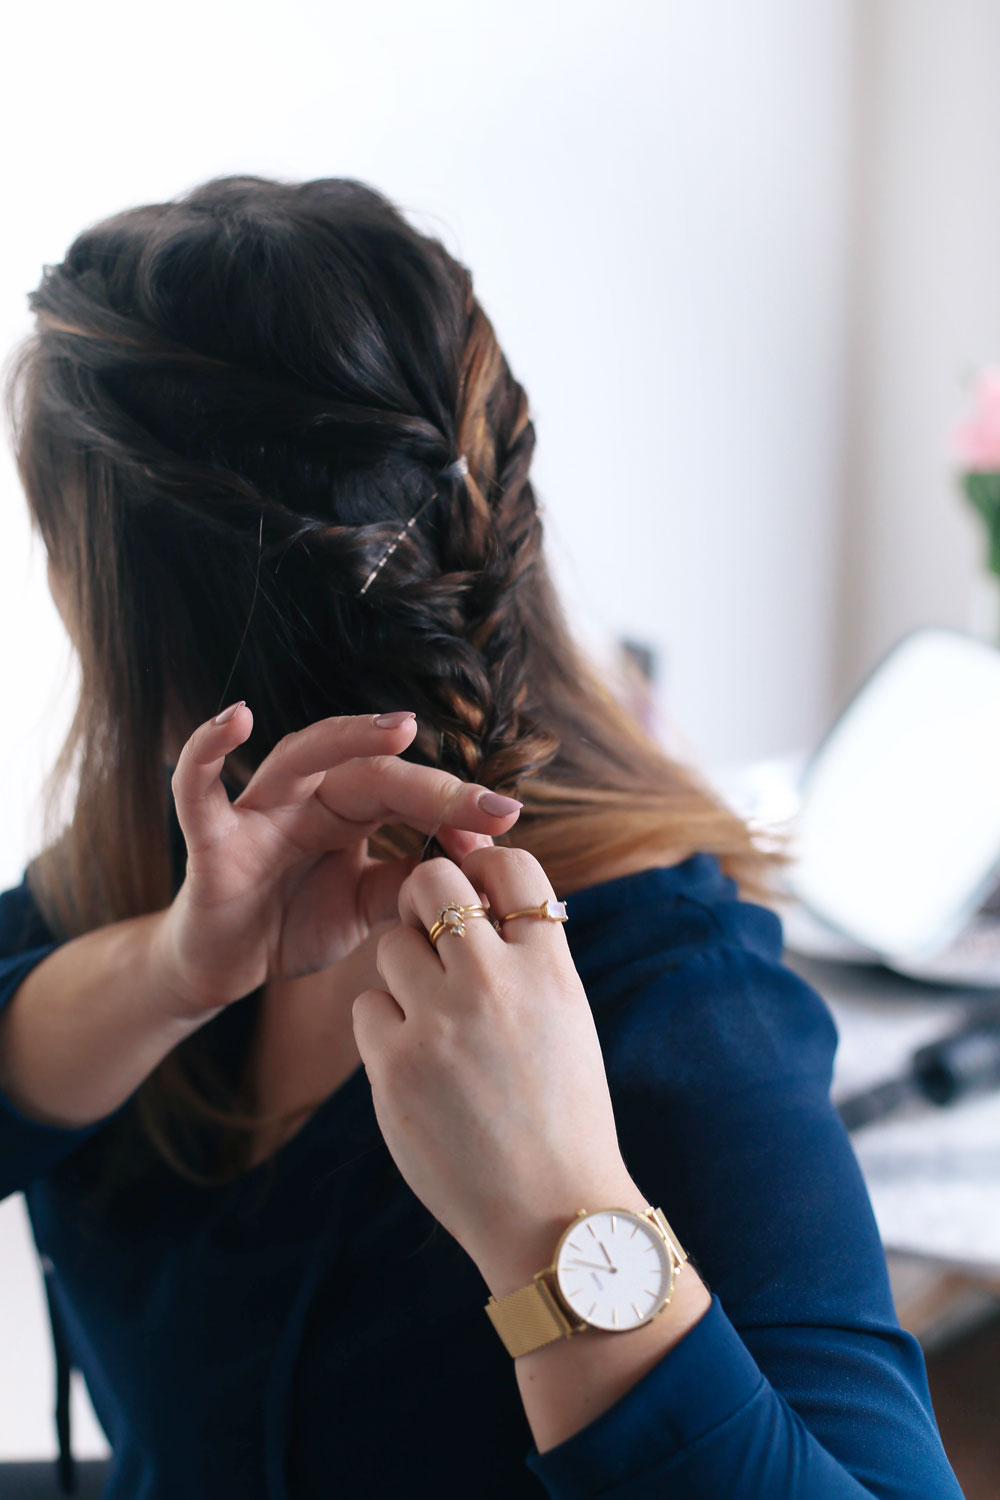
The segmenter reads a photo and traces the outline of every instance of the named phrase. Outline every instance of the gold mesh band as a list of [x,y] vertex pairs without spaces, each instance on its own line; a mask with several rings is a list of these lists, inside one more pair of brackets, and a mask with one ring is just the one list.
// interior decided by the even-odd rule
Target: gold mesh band
[[651,1218],[658,1226],[664,1235],[675,1262],[675,1269],[679,1271],[688,1258],[687,1252],[682,1249],[667,1220],[659,1208],[653,1208],[648,1210],[645,1216]]
[[574,1333],[575,1329],[555,1300],[549,1288],[543,1280],[536,1281],[500,1299],[490,1298],[485,1310],[510,1355],[514,1358]]

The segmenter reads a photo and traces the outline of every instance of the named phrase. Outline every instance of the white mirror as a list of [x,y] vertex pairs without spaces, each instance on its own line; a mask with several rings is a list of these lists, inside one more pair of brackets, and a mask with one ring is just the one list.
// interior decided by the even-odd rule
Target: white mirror
[[802,778],[796,840],[797,865],[788,873],[791,891],[802,904],[831,926],[885,957],[911,962],[937,954],[958,934],[993,889],[1000,871],[1000,650],[956,631],[921,629],[896,647],[866,682],[819,747]]

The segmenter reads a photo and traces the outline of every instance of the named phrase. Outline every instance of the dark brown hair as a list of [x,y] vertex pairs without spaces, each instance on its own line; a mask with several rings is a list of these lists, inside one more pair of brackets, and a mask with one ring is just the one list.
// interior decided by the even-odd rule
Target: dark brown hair
[[[575,648],[551,588],[542,553],[542,526],[529,472],[535,437],[525,393],[513,377],[464,268],[366,185],[337,179],[293,184],[227,177],[171,202],[126,211],[83,233],[31,297],[38,331],[22,352],[11,385],[18,462],[32,514],[65,589],[82,670],[80,701],[55,780],[77,779],[73,819],[31,868],[31,885],[52,928],[63,937],[168,905],[175,889],[168,844],[169,791],[163,763],[166,731],[179,742],[227,701],[245,697],[254,710],[254,730],[234,769],[248,773],[285,734],[326,716],[402,706],[416,710],[420,729],[409,756],[520,797],[526,805],[511,837],[539,857],[561,893],[605,877],[603,872],[711,851],[748,894],[766,894],[769,862],[740,820],[639,730]],[[139,1113],[161,1152],[183,1167],[175,1126],[206,1102],[201,1032],[164,1062],[139,1093]],[[380,840],[384,852],[413,848],[397,829]],[[235,1129],[239,1110],[215,1109]]]

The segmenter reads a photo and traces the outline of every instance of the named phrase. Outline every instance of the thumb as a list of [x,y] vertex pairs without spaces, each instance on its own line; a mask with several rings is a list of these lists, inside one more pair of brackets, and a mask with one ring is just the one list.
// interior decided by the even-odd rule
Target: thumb
[[365,939],[335,965],[338,977],[338,989],[343,983],[343,989],[356,995],[369,988],[381,988],[383,983],[377,965],[377,952],[380,939],[391,928],[400,925],[397,918],[376,923]]
[[372,928],[398,918],[398,896],[403,883],[419,862],[419,857],[414,855],[405,858],[383,859],[368,858],[361,871],[357,886],[357,909],[365,925]]

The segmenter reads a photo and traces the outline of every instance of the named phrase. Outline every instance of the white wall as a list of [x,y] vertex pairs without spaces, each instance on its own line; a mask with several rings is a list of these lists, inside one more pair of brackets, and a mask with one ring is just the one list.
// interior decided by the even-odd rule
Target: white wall
[[950,432],[968,402],[968,378],[979,366],[1000,362],[1000,92],[1000,6],[991,0],[882,0],[859,7],[858,168],[848,416],[836,688],[847,693],[903,633],[928,622],[987,631],[1000,642],[1000,597],[992,584],[984,619],[978,582],[985,559],[985,541],[978,522],[957,489],[949,455]]
[[[850,7],[835,0],[605,4],[515,0],[501,7],[440,0],[346,8],[292,2],[281,13],[262,3],[171,6],[169,28],[114,0],[83,9],[61,3],[22,10],[15,23],[13,89],[2,102],[9,155],[7,232],[0,243],[0,342],[6,348],[26,325],[23,295],[83,224],[132,202],[155,200],[219,172],[362,176],[433,221],[475,271],[481,295],[533,400],[540,437],[537,473],[556,551],[582,626],[649,638],[666,655],[668,709],[700,752],[727,761],[811,739],[829,712],[830,571],[844,315]],[[22,866],[28,808],[66,711],[49,707],[66,659],[37,564],[26,574],[27,541],[15,478],[0,472],[0,627],[6,642],[2,683],[11,733],[0,746],[0,876],[12,880]]]
[[[475,270],[481,296],[534,403],[540,441],[537,474],[560,567],[582,626],[595,638],[618,631],[656,643],[667,659],[667,707],[697,751],[720,762],[812,741],[830,712],[835,540],[846,303],[853,5],[832,0],[621,0],[615,7],[592,0],[371,0],[363,7],[295,0],[173,4],[154,13],[118,0],[56,1],[9,18],[0,131],[8,144],[0,257],[0,343],[7,347],[26,326],[23,296],[84,224],[127,205],[167,196],[219,172],[361,176],[422,215]],[[32,804],[66,715],[66,655],[9,466],[0,472],[0,629],[5,731],[0,740],[0,884],[17,879],[34,836]],[[47,1374],[0,1351],[0,1453],[45,1453],[51,1446]],[[12,1304],[32,1305],[9,1247],[21,1232],[12,1208],[2,1218],[0,1336],[14,1328]]]

